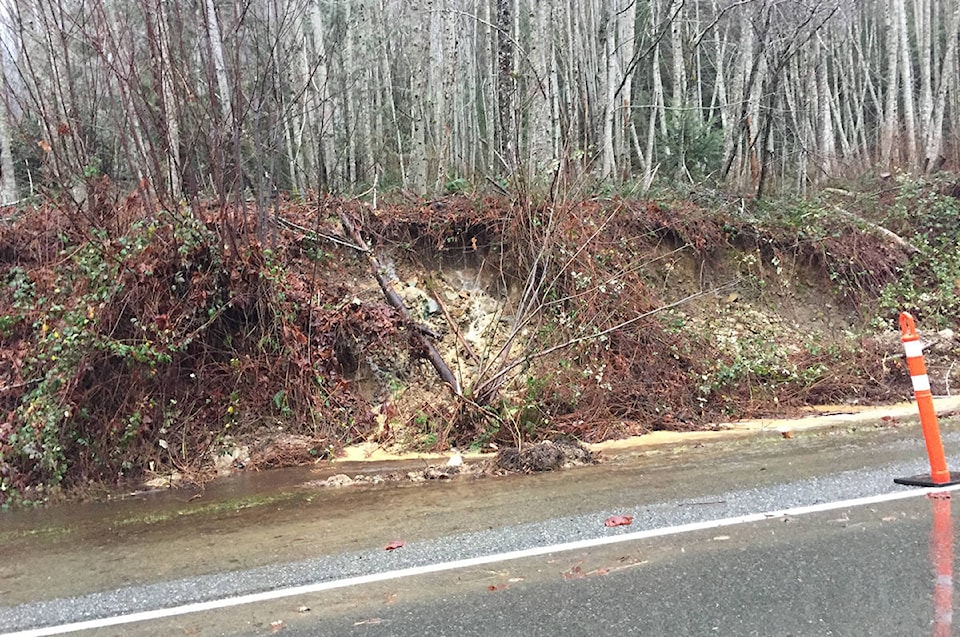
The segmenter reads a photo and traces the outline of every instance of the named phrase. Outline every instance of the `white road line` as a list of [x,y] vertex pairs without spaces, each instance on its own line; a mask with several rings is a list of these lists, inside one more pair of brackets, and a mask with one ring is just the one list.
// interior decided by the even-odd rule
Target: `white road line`
[[954,491],[960,489],[960,484],[947,487],[921,488],[832,502],[665,527],[519,550],[340,579],[178,606],[40,628],[4,634],[0,637],[40,637],[171,617],[308,594],[360,585],[477,566],[512,560],[651,538],[667,536],[786,517],[794,517],[846,508],[865,506],[924,496],[933,493]]

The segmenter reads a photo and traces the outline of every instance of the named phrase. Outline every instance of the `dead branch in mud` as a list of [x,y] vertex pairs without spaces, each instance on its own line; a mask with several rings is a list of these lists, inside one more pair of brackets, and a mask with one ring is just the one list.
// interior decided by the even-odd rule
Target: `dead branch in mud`
[[[416,325],[400,297],[383,274],[384,268],[369,247],[352,221],[346,213],[341,210],[339,217],[344,230],[353,240],[360,251],[366,254],[372,274],[378,283],[388,303],[397,309],[401,315],[411,326]],[[426,338],[424,330],[418,327],[416,336],[427,357],[437,372],[441,379],[449,385],[457,396],[462,396],[462,391],[459,381],[445,362],[433,343]]]
[[[534,256],[515,315],[513,328],[498,352],[489,358],[489,362],[481,368],[471,393],[481,404],[490,404],[500,388],[507,374],[518,366],[564,347],[552,348],[545,353],[525,354],[510,360],[510,353],[517,339],[547,307],[543,299],[557,289],[563,275],[601,234],[624,207],[622,203],[614,207],[579,245],[576,250],[568,254],[551,277],[543,276],[554,263],[554,248],[560,232],[560,218],[565,210],[557,210],[552,206],[546,207],[546,219],[541,222],[543,232],[531,236],[531,252]],[[573,345],[591,337],[585,337],[568,344]],[[569,295],[560,301],[572,299]],[[623,325],[629,325],[632,320]]]
[[489,359],[489,363],[481,368],[477,378],[481,379],[495,369],[491,378],[475,386],[473,394],[482,403],[489,403],[500,387],[505,374],[529,358],[525,356],[513,361],[508,360],[511,350],[517,338],[544,309],[543,298],[556,288],[563,274],[623,209],[623,204],[614,207],[594,229],[592,233],[562,263],[549,281],[537,273],[549,271],[554,259],[552,250],[559,228],[557,215],[558,211],[552,206],[546,207],[547,219],[542,222],[543,234],[532,236],[531,251],[535,256],[529,267],[529,273],[515,315],[514,326],[506,340],[497,353]]
[[[553,236],[557,231],[554,208],[547,208],[548,218],[543,224],[545,231],[542,236],[534,237],[531,243],[532,252],[535,256],[529,267],[529,274],[526,279],[525,285],[516,309],[513,329],[497,353],[489,359],[489,363],[481,367],[476,379],[481,379],[494,368],[502,370],[506,364],[513,345],[521,331],[544,309],[541,300],[545,294],[555,286],[559,279],[557,274],[544,290],[545,279],[537,273],[547,272],[552,260],[552,255],[549,248],[554,240]],[[500,385],[491,385],[485,382],[478,386],[490,393],[474,391],[473,395],[482,403],[490,402]]]

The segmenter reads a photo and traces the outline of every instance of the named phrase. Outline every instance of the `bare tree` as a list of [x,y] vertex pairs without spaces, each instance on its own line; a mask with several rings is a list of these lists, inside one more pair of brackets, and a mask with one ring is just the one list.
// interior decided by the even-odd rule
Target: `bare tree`
[[[946,46],[939,68],[936,94],[929,123],[926,129],[924,169],[929,172],[937,171],[942,165],[945,159],[943,155],[943,145],[944,119],[948,103],[947,99],[951,89],[955,94],[958,88],[956,80],[956,73],[960,66],[957,59],[957,42],[960,37],[960,2],[954,6],[945,34]],[[954,120],[957,121],[957,113],[954,111]]]
[[8,112],[5,99],[0,99],[0,204],[8,204],[15,203],[19,198],[12,152],[11,135]]

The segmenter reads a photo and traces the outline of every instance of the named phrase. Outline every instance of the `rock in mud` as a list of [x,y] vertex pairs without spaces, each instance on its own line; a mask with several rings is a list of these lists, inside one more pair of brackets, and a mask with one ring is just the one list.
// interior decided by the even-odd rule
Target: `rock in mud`
[[440,467],[436,466],[431,466],[423,471],[424,477],[429,480],[440,480],[449,479],[456,475],[458,472],[459,467],[444,466]]
[[328,487],[337,488],[351,485],[355,483],[355,480],[344,474],[336,474],[325,480],[321,484],[321,486]]
[[548,471],[571,466],[593,464],[596,460],[593,453],[578,443],[563,441],[558,442],[544,441],[519,448],[511,447],[504,448],[499,451],[494,462],[496,467],[508,471],[529,473],[533,472]]

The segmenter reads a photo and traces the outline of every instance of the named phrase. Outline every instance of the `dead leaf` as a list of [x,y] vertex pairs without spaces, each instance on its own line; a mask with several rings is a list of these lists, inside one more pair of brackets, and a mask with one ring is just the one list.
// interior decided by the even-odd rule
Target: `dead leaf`
[[615,515],[607,518],[604,523],[606,527],[613,527],[620,526],[631,525],[633,520],[633,516],[621,515]]
[[575,579],[580,579],[584,577],[584,573],[583,573],[581,563],[575,565],[568,571],[562,573],[562,575],[564,580]]
[[784,439],[791,439],[795,436],[794,435],[793,431],[788,430],[782,431],[781,430],[781,434]]
[[390,551],[395,550],[401,548],[405,546],[405,541],[396,540],[391,542],[385,546],[385,550]]
[[42,139],[37,141],[37,144],[45,153],[49,153],[53,150],[49,143],[45,140]]
[[582,561],[572,567],[569,571],[564,572],[562,575],[565,580],[576,579],[580,579],[607,575],[612,570],[608,567],[600,567],[585,573],[582,568]]
[[504,583],[496,585],[491,585],[487,587],[489,592],[495,592],[505,590],[509,588],[509,584]]

